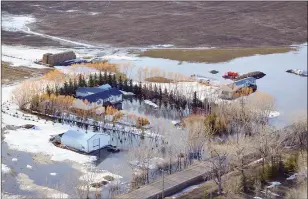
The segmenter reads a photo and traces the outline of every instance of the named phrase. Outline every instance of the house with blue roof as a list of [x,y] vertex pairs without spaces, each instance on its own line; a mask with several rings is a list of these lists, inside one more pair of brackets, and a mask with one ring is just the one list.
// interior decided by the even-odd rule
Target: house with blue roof
[[243,88],[245,87],[249,88],[253,88],[253,90],[256,90],[257,87],[256,82],[256,78],[252,77],[248,77],[243,79],[235,81],[233,83],[226,85],[221,85],[220,88],[220,97],[224,98],[225,99],[232,99],[235,93],[239,91]]
[[109,84],[105,84],[98,87],[81,87],[76,90],[76,95],[79,99],[86,100],[91,103],[95,103],[100,106],[114,106],[115,108],[122,109],[122,107],[123,95],[121,91],[115,88],[112,88]]

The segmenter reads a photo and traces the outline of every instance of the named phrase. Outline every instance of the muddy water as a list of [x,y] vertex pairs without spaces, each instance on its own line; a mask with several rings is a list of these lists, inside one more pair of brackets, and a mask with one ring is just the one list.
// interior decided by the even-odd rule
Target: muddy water
[[[239,58],[223,63],[210,64],[204,63],[193,63],[181,62],[166,59],[148,58],[140,58],[136,61],[130,61],[136,66],[133,71],[133,75],[137,73],[138,68],[147,66],[150,68],[156,67],[166,71],[177,72],[187,75],[196,74],[216,79],[224,83],[228,82],[221,77],[224,72],[229,71],[236,71],[242,74],[245,73],[255,71],[261,71],[267,74],[261,79],[257,80],[258,90],[270,94],[275,97],[276,105],[276,109],[282,114],[276,120],[277,123],[285,125],[289,124],[289,114],[293,112],[304,111],[307,109],[307,78],[284,72],[289,69],[295,68],[307,70],[307,43],[298,47],[298,51],[281,54],[263,55],[257,55],[249,57]],[[208,72],[213,69],[218,70],[218,74],[212,74]],[[114,63],[119,63],[126,62],[128,61],[110,60]]]

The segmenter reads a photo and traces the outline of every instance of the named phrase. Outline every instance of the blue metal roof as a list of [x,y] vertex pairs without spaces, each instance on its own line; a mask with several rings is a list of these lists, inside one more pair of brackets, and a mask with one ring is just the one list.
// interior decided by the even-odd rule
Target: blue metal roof
[[80,87],[75,91],[77,92],[86,93],[90,92],[91,93],[97,93],[102,91],[102,89],[94,87]]
[[234,82],[235,85],[239,86],[247,83],[248,82],[255,82],[256,78],[252,77],[247,77],[247,78],[239,80]]
[[94,102],[98,101],[100,99],[106,99],[110,97],[111,96],[122,95],[122,92],[115,88],[111,88],[111,89],[100,92],[90,95],[80,98],[84,100],[85,100],[85,99],[91,103]]

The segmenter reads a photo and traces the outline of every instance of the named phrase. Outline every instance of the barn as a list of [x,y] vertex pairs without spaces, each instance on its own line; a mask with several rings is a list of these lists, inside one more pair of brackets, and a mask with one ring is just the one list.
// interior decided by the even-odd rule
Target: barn
[[109,145],[110,141],[110,136],[102,133],[84,132],[77,131],[71,130],[66,131],[61,137],[61,144],[76,149],[76,150],[88,153],[103,148],[108,145]]
[[76,59],[76,54],[72,51],[67,51],[69,52],[65,52],[54,54],[48,53],[44,54],[42,59],[42,63],[47,64],[50,66],[53,66],[69,60]]

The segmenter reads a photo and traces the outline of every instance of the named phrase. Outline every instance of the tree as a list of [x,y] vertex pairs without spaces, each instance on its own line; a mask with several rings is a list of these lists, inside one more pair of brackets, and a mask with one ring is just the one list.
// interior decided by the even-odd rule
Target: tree
[[66,80],[64,83],[64,85],[63,90],[61,94],[68,95],[69,91],[69,86]]
[[74,87],[71,77],[69,80],[68,90],[68,94],[71,95],[72,95],[74,91]]
[[78,81],[78,87],[84,87],[83,82],[83,78],[81,74],[79,74]]
[[198,99],[197,98],[197,92],[195,91],[193,95],[193,108],[196,108],[197,106]]
[[119,90],[122,90],[123,88],[123,83],[122,76],[119,77],[119,82],[118,86]]
[[128,81],[129,80],[125,79],[123,85],[123,89],[124,91],[128,91],[129,90],[128,88],[129,86],[128,85]]
[[111,83],[112,87],[115,87],[113,88],[117,87],[117,82],[115,74],[112,76],[112,85]]
[[46,92],[50,97],[51,91],[48,84],[47,83]]
[[94,86],[98,86],[96,85],[99,84],[99,81],[96,73],[95,72],[93,80],[94,82]]
[[89,82],[88,83],[89,87],[94,87],[95,85],[95,84],[92,74],[90,74],[89,78]]
[[76,79],[74,79],[73,84],[73,94],[75,94],[75,93],[78,88],[78,84]]
[[110,72],[109,72],[107,80],[107,83],[112,86],[113,84],[112,85],[113,81],[112,76]]
[[101,71],[100,70],[98,81],[99,86],[100,85],[104,84],[104,79]]
[[132,92],[133,92],[133,82],[131,78],[129,81],[129,90],[127,91]]

